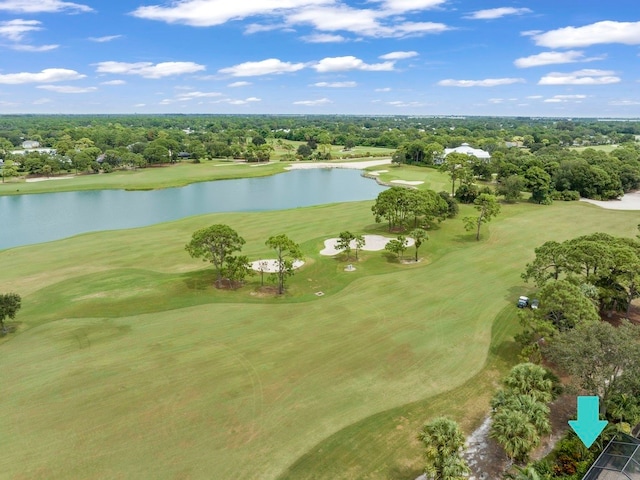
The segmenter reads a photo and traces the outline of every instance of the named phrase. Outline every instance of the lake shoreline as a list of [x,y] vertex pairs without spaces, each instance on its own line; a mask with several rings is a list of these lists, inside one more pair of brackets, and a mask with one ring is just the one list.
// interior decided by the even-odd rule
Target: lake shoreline
[[[185,187],[191,184],[223,180],[236,180],[246,178],[266,177],[288,172],[294,170],[328,168],[341,168],[362,170],[371,166],[390,164],[392,160],[388,157],[374,160],[364,160],[325,162],[267,162],[260,164],[244,162],[226,162],[229,164],[184,164],[166,165],[135,170],[119,171],[107,174],[82,174],[46,177],[37,177],[15,182],[7,181],[0,183],[0,197],[35,194],[83,191],[117,190],[132,191],[146,191]],[[140,174],[150,176],[156,170],[174,169],[193,170],[204,165],[204,169],[214,167],[236,167],[232,172],[205,171],[199,176],[185,178],[180,175],[163,182],[161,179],[144,181],[127,185],[126,181],[131,175]],[[254,168],[250,170],[238,171],[237,166],[243,166],[248,167],[260,166],[266,168]],[[99,179],[98,183],[81,183],[82,179],[89,182]],[[47,180],[60,180],[55,182],[51,182]]]

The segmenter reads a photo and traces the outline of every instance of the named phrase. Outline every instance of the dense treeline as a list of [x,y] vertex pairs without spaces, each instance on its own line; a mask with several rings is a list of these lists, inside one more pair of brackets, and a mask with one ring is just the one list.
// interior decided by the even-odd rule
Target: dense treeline
[[634,141],[634,135],[640,135],[640,122],[601,121],[590,119],[570,121],[549,119],[474,117],[470,118],[413,117],[393,116],[378,117],[253,115],[249,116],[187,115],[108,115],[38,116],[23,115],[19,116],[0,116],[0,136],[17,148],[26,139],[40,141],[44,147],[51,147],[66,133],[73,139],[90,138],[100,150],[127,145],[134,142],[154,139],[160,131],[168,131],[175,140],[180,140],[184,130],[192,131],[195,136],[224,133],[223,137],[228,139],[258,136],[298,141],[314,138],[320,143],[343,145],[353,141],[355,145],[397,148],[407,142],[437,143],[443,147],[454,147],[466,142],[491,152],[504,146],[505,141],[514,142],[535,151],[549,145],[562,146],[616,144]]
[[[635,137],[640,134],[640,122],[511,118],[484,118],[355,117],[337,116],[220,116],[210,115],[88,116],[0,116],[0,159],[8,159],[20,165],[20,172],[10,164],[5,169],[5,177],[19,174],[54,174],[60,171],[110,171],[116,168],[139,168],[150,164],[169,163],[188,158],[193,161],[211,158],[243,159],[249,161],[268,161],[277,149],[282,160],[310,159],[322,160],[331,159],[331,146],[340,145],[346,153],[355,146],[395,148],[394,162],[429,166],[440,162],[445,148],[457,147],[463,143],[491,152],[491,162],[477,161],[468,165],[474,177],[490,181],[494,174],[501,185],[522,185],[532,192],[533,201],[547,203],[553,198],[569,200],[580,196],[599,199],[615,198],[628,191],[640,188],[640,149]],[[27,140],[37,142],[41,147],[56,149],[56,156],[30,152],[25,158],[10,157],[12,151],[19,148]],[[610,153],[588,148],[580,152],[567,148],[573,146],[614,145],[620,145]]]

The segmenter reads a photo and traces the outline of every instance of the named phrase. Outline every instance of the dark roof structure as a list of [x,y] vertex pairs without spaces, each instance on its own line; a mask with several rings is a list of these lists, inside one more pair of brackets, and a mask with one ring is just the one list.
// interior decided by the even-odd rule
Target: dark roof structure
[[583,480],[640,480],[640,440],[625,434],[618,434],[607,446],[583,478]]

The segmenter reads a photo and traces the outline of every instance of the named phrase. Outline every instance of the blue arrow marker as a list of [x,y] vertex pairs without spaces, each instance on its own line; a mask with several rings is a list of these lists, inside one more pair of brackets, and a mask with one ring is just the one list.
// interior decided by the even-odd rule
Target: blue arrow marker
[[572,420],[568,422],[569,424],[588,449],[607,425],[609,421],[603,420],[599,420],[599,396],[579,396],[577,399],[577,420]]

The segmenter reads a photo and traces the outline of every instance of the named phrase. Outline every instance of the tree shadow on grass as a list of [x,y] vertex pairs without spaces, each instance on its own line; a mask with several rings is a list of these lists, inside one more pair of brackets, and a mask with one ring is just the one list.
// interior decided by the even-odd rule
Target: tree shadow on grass
[[400,480],[415,479],[424,473],[423,470],[404,465],[394,465],[387,473],[387,478],[391,480]]
[[528,296],[533,288],[526,286],[525,287],[521,286],[513,286],[508,289],[506,294],[504,298],[510,303],[512,303],[515,307],[517,304],[518,298],[523,295]]
[[214,271],[208,270],[198,270],[200,271],[189,272],[182,275],[183,280],[188,289],[193,290],[206,290],[213,287],[216,280],[216,275]]

